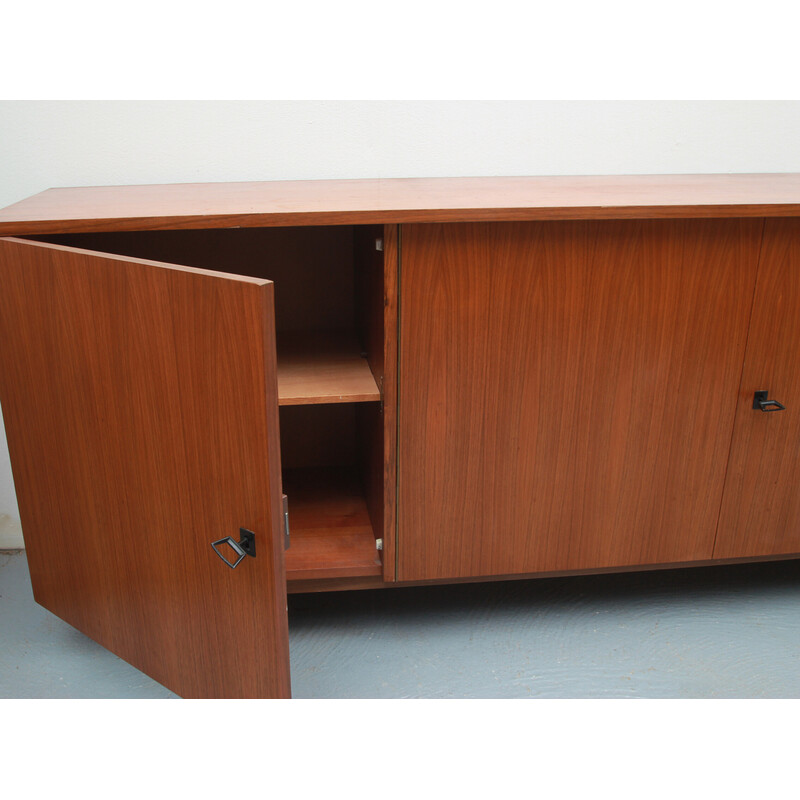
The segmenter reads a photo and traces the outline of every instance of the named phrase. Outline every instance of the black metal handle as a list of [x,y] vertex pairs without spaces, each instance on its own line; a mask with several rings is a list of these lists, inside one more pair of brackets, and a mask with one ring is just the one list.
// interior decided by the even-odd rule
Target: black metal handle
[[770,412],[782,410],[785,410],[785,406],[776,400],[768,400],[768,391],[756,391],[754,394],[753,409],[762,411],[763,412]]
[[[255,533],[240,527],[240,539],[238,542],[229,536],[212,543],[212,547],[217,555],[230,567],[235,568],[247,556],[255,557]],[[233,550],[237,557],[235,561],[229,561],[217,547],[226,544]]]

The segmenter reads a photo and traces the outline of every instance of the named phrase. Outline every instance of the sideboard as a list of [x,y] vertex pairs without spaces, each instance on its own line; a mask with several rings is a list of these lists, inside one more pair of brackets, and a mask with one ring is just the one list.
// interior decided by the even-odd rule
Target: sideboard
[[329,591],[792,558],[800,548],[800,175],[767,175],[530,177],[276,182],[51,189],[0,211],[0,395],[35,598],[41,605],[184,697],[289,697],[287,592]]

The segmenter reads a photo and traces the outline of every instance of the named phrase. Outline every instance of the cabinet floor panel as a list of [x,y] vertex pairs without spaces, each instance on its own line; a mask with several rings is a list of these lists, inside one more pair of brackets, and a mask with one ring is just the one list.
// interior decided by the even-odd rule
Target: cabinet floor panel
[[322,332],[291,332],[279,333],[277,344],[279,405],[292,405],[380,401],[380,393],[367,361],[361,354],[361,348],[354,333],[346,331]]
[[294,580],[381,575],[382,567],[365,501],[356,470],[350,466],[285,470],[283,474],[283,490],[288,495],[291,545],[286,552],[287,580]]

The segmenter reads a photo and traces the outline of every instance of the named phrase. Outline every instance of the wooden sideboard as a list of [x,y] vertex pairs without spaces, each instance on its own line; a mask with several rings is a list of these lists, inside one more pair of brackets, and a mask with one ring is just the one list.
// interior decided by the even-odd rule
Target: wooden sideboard
[[185,697],[288,697],[290,688],[286,593],[484,580],[798,557],[800,541],[800,175],[750,175],[423,179],[212,184],[52,189],[0,211],[0,395],[36,601],[157,680]]

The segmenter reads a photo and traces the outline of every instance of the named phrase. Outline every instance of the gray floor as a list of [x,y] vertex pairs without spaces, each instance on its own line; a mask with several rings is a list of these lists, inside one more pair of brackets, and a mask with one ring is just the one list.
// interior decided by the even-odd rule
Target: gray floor
[[[530,698],[800,698],[800,561],[769,564],[646,573],[290,597],[290,637],[293,695],[302,698],[399,698],[403,697]],[[174,695],[33,603],[24,553],[0,553],[0,698],[162,698]]]

